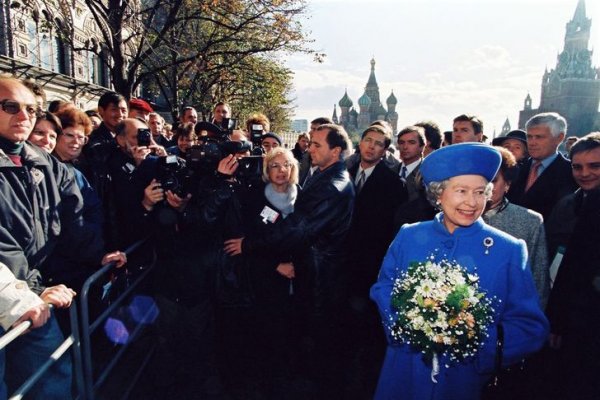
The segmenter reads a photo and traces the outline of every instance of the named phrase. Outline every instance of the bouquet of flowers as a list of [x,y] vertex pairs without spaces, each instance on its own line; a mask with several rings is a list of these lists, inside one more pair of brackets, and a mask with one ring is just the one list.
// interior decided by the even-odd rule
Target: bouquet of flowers
[[393,339],[410,345],[424,354],[433,363],[432,380],[436,382],[435,377],[439,371],[438,357],[445,356],[451,362],[459,362],[475,355],[487,334],[487,329],[493,320],[492,301],[479,290],[478,284],[479,276],[468,272],[458,264],[444,260],[439,262],[414,262],[395,280],[390,303],[394,312],[390,322],[390,329]]

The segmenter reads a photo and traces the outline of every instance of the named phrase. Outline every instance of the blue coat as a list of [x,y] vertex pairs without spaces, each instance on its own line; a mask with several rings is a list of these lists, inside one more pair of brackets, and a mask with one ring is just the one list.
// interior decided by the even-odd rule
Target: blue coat
[[[390,301],[393,283],[400,271],[405,270],[411,261],[425,261],[427,257],[433,254],[437,260],[444,258],[456,261],[470,272],[476,272],[480,278],[480,289],[499,300],[494,303],[495,315],[494,321],[503,323],[505,333],[504,365],[516,363],[523,357],[540,349],[548,335],[548,322],[541,310],[530,270],[527,264],[527,252],[524,242],[485,224],[481,218],[468,228],[459,227],[451,235],[443,224],[443,214],[441,213],[432,221],[403,226],[388,250],[382,266],[377,283],[371,288],[371,297],[377,304],[384,322],[391,320]],[[438,384],[431,381],[431,365],[425,362],[419,353],[408,346],[390,343],[387,328],[388,346],[374,399],[428,399],[459,400],[478,399],[482,387],[494,371],[496,327],[488,327],[489,335],[476,358],[445,369],[446,359],[440,359],[440,373],[437,377]],[[486,249],[483,241],[487,238],[493,238],[493,245]]]

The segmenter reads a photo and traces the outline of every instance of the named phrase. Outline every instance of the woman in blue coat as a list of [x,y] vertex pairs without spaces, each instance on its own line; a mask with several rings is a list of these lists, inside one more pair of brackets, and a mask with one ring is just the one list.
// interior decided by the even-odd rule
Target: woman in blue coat
[[[504,328],[504,365],[510,365],[541,348],[548,334],[548,323],[540,307],[527,259],[527,252],[524,242],[485,224],[480,217],[491,194],[491,181],[498,169],[501,161],[498,151],[487,145],[476,143],[466,143],[445,147],[432,153],[423,162],[421,170],[430,201],[441,210],[434,220],[403,226],[390,247],[382,265],[378,280],[371,290],[371,298],[377,303],[388,338],[388,346],[374,399],[422,399],[459,400],[478,399],[483,387],[493,374],[496,351],[496,326],[501,323]],[[432,366],[418,349],[391,340],[389,325],[393,314],[390,305],[394,280],[408,267],[409,263],[426,261],[430,257],[437,261],[446,260],[455,261],[469,272],[479,275],[479,288],[490,298],[494,298],[494,323],[487,329],[489,334],[475,357],[457,364],[451,363],[442,356],[439,361],[440,370],[435,383],[432,379]]]

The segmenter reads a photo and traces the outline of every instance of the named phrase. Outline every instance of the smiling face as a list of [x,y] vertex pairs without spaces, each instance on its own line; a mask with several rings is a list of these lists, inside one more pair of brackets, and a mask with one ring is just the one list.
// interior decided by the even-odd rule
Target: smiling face
[[47,152],[51,154],[57,144],[57,137],[58,135],[55,129],[53,124],[46,120],[39,120],[35,126],[28,139],[32,143],[45,150]]
[[101,116],[105,125],[110,131],[114,131],[115,127],[128,116],[128,110],[126,100],[122,100],[118,103],[110,103],[104,108],[100,106],[98,108],[98,112]]
[[63,128],[63,134],[59,135],[55,151],[62,161],[71,161],[78,158],[80,156],[83,146],[87,142],[87,138],[84,132],[84,128],[81,126],[71,126],[69,127]]
[[576,153],[573,157],[572,164],[572,170],[573,176],[577,184],[585,191],[591,191],[600,188],[600,148],[596,148],[591,150]]
[[27,112],[36,109],[35,97],[31,91],[18,82],[10,79],[0,80],[0,101],[7,100],[17,101],[23,107],[15,114],[10,114],[0,107],[0,136],[14,143],[23,142],[28,138],[33,128],[36,121],[35,113]]
[[487,183],[486,179],[479,175],[461,175],[449,179],[445,188],[439,198],[439,203],[444,215],[443,220],[445,226],[450,233],[454,232],[457,227],[467,227],[473,224],[481,215],[486,204],[487,198],[485,194]]

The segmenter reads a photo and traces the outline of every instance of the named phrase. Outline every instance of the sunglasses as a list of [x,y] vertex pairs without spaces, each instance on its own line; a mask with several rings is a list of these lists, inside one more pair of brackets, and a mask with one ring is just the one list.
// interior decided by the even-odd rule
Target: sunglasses
[[12,100],[5,99],[5,100],[0,101],[0,105],[3,111],[9,114],[14,115],[19,113],[24,108],[30,118],[37,117],[40,111],[36,104],[25,104]]

